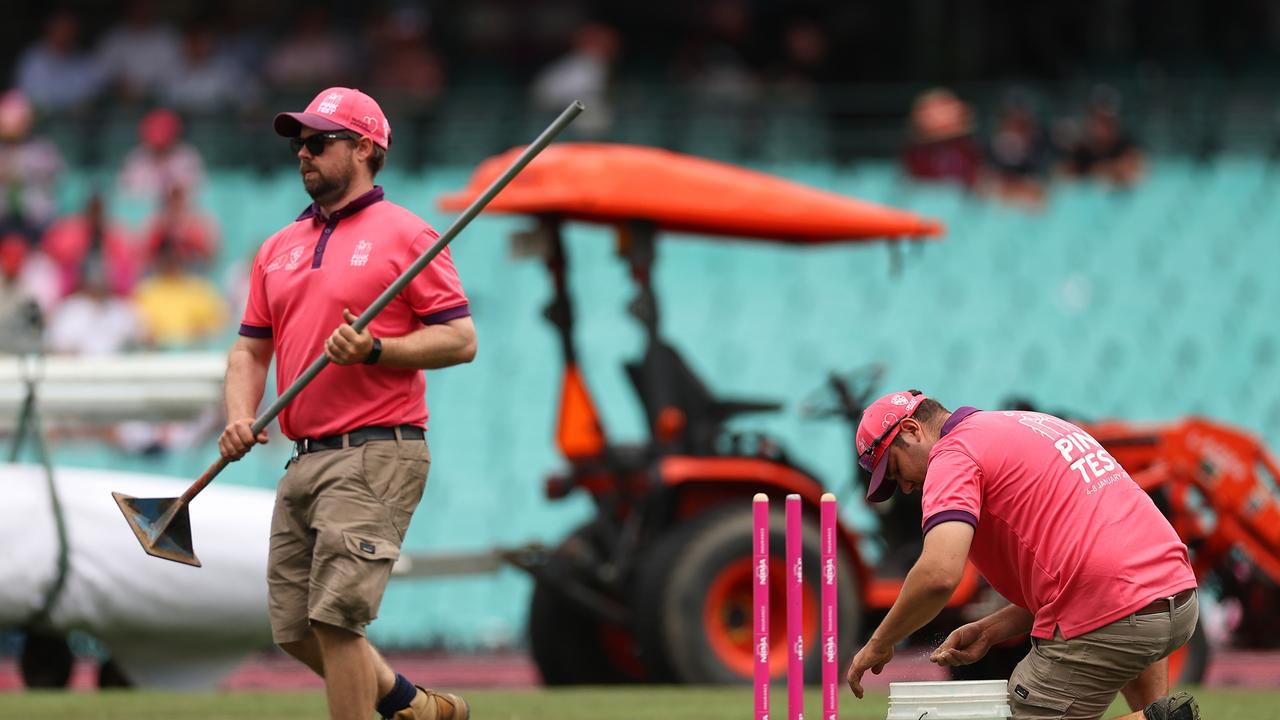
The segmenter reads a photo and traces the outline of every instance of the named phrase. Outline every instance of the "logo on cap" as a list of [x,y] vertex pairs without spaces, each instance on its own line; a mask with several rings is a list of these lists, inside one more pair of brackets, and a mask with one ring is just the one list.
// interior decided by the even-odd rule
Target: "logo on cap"
[[344,95],[336,92],[327,94],[317,107],[317,111],[322,114],[331,115],[336,111]]

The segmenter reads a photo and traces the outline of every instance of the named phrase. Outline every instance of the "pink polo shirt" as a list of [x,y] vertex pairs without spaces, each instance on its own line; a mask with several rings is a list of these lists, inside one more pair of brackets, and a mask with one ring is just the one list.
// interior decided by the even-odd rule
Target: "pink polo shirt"
[[929,456],[922,503],[924,533],[943,522],[959,519],[976,527],[969,558],[997,592],[1035,615],[1032,636],[1051,640],[1057,628],[1067,640],[1126,616],[1154,601],[1197,586],[1185,546],[1145,492],[1093,437],[1069,422],[1042,413],[958,410],[950,417]]
[[[343,307],[358,315],[438,238],[436,231],[410,211],[384,200],[382,187],[376,187],[325,219],[314,205],[263,243],[253,263],[249,296],[239,334],[274,339],[277,387],[283,392],[324,350],[325,341],[343,321]],[[425,377],[422,371],[361,364],[348,366],[329,365],[278,415],[282,431],[291,439],[339,434],[364,426],[392,426],[404,424],[426,427]],[[469,307],[447,247],[370,323],[369,328],[376,337],[401,337],[427,324],[443,323],[469,315]]]

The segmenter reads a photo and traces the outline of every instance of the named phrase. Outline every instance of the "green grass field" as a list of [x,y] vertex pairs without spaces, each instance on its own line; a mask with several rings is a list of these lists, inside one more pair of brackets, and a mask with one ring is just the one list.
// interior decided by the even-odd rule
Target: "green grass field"
[[[0,695],[0,720],[291,720],[322,720],[327,717],[321,693],[244,692],[217,694],[185,694],[136,692],[60,693],[29,692]],[[749,688],[660,688],[651,688],[502,691],[474,691],[466,693],[476,720],[748,720],[751,716],[751,696]],[[1196,692],[1205,720],[1257,720],[1280,717],[1280,691],[1201,690]],[[840,698],[842,720],[885,720],[887,703],[885,693],[872,694],[861,702],[846,693]],[[775,718],[785,718],[785,693],[774,692]],[[817,717],[819,698],[815,691],[806,697],[809,717]],[[1112,716],[1124,709],[1117,703]]]

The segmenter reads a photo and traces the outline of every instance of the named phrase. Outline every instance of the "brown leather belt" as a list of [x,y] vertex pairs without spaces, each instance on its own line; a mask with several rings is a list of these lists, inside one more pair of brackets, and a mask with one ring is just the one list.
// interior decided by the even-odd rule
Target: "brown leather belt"
[[1162,598],[1154,601],[1148,605],[1134,612],[1135,615],[1146,615],[1164,613],[1181,607],[1187,603],[1194,595],[1196,591],[1194,588],[1184,590],[1176,594],[1172,599],[1172,608],[1169,598]]

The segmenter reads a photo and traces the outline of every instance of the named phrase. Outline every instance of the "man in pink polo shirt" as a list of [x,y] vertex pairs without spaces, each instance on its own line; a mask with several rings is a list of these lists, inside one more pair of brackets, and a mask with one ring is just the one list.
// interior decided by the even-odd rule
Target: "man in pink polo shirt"
[[966,406],[952,412],[915,390],[885,395],[865,409],[856,436],[860,464],[872,474],[867,496],[873,503],[889,499],[896,490],[922,493],[924,547],[886,618],[851,663],[846,678],[859,699],[865,671],[877,673],[892,659],[894,646],[937,616],[956,588],[969,559],[1010,605],[983,619],[956,629],[929,658],[950,667],[977,662],[992,645],[1030,632],[1034,646],[1009,679],[1009,699],[1014,719],[1097,720],[1121,691],[1134,711],[1124,719],[1189,720],[1200,717],[1193,697],[1181,692],[1168,698],[1167,656],[1190,639],[1198,617],[1196,582],[1184,545],[1147,495],[1093,437],[1069,422],[1039,412],[982,412]]
[[295,443],[295,454],[278,486],[268,561],[269,611],[275,643],[323,677],[332,720],[365,720],[372,706],[385,718],[400,720],[467,720],[470,710],[462,697],[416,687],[391,669],[365,638],[365,626],[373,620],[411,518],[423,492],[430,461],[425,432],[428,418],[423,370],[469,362],[476,353],[476,335],[464,293],[447,247],[359,334],[350,326],[357,316],[437,239],[437,232],[410,211],[386,201],[373,179],[382,166],[391,140],[389,123],[374,99],[356,90],[337,87],[320,92],[303,113],[282,113],[274,119],[275,132],[290,139],[305,189],[314,201],[296,220],[263,242],[252,267],[250,291],[238,340],[229,354],[225,399],[229,422],[219,441],[223,456],[235,461],[267,436],[250,432],[273,354],[276,360],[276,386],[288,387],[322,351],[336,365],[323,371],[278,415],[282,432]]

